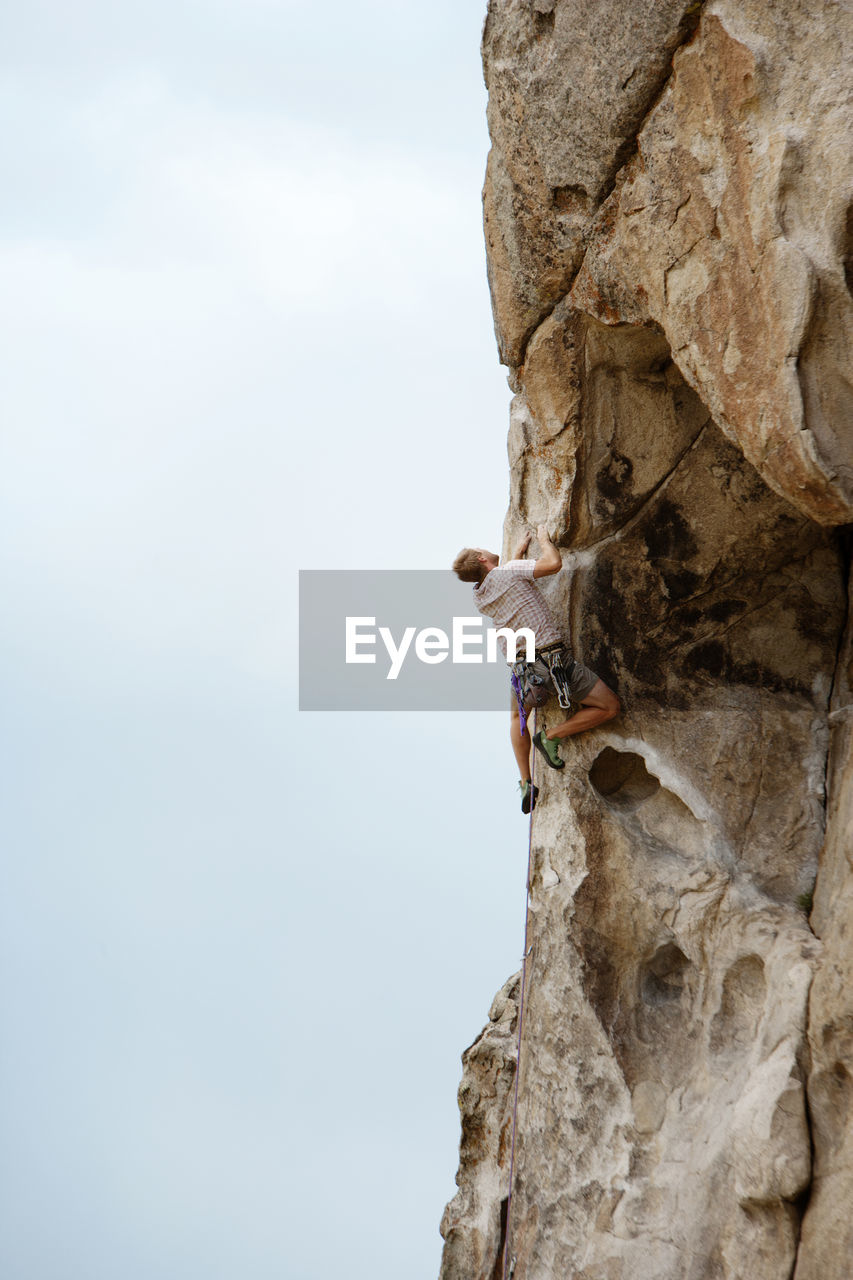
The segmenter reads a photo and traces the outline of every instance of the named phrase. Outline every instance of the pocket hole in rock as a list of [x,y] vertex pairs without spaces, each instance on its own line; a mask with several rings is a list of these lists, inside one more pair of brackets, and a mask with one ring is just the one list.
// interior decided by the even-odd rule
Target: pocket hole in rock
[[645,967],[641,982],[641,992],[643,1001],[648,1005],[659,1007],[669,1005],[679,1000],[682,994],[685,978],[685,973],[690,963],[682,951],[672,942],[660,948]]
[[660,787],[660,781],[648,772],[642,756],[631,752],[621,752],[607,746],[597,757],[590,768],[589,777],[593,787],[602,798],[615,807],[629,809],[635,808],[658,791]]

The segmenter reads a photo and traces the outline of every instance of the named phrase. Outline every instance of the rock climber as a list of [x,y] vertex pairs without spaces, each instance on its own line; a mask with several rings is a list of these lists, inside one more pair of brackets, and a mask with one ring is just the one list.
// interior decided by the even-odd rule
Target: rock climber
[[[527,532],[517,547],[511,560],[501,566],[498,555],[479,548],[464,548],[455,559],[452,567],[460,581],[474,583],[473,598],[478,611],[491,619],[496,627],[516,631],[528,627],[535,636],[535,661],[527,662],[526,637],[519,637],[525,653],[512,666],[511,742],[520,773],[521,807],[525,815],[534,808],[539,789],[532,784],[530,762],[531,735],[527,731],[526,716],[534,707],[542,706],[555,691],[561,707],[570,711],[574,703],[580,706],[571,716],[547,731],[544,727],[532,736],[532,743],[554,770],[565,767],[558,748],[559,741],[595,727],[616,717],[621,709],[617,696],[593,671],[573,659],[570,649],[565,645],[545,599],[533,580],[561,572],[563,559],[544,526],[539,526],[537,534],[541,555],[535,560],[525,559],[532,535]],[[507,656],[505,638],[497,637],[503,653]]]

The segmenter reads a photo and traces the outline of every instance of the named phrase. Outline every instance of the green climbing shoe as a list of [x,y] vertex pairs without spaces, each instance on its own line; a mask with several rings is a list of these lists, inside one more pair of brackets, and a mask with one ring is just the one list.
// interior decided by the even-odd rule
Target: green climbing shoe
[[519,786],[521,793],[521,809],[523,814],[529,814],[535,806],[539,790],[529,779],[524,781],[519,781]]
[[560,758],[558,748],[558,741],[548,739],[543,729],[533,735],[532,741],[534,745],[541,753],[545,758],[550,766],[555,769],[562,769],[564,766],[564,761]]

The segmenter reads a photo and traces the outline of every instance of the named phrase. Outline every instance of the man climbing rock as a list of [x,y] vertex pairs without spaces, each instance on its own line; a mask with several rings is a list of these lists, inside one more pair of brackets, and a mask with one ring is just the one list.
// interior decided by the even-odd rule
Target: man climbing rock
[[[511,561],[501,566],[497,555],[479,548],[463,548],[451,566],[460,580],[476,584],[472,593],[478,611],[492,620],[496,628],[531,629],[535,638],[535,660],[530,663],[523,638],[524,652],[512,666],[511,742],[520,773],[521,811],[528,814],[535,805],[538,788],[532,785],[530,763],[531,737],[527,730],[526,715],[556,692],[561,707],[567,711],[580,704],[575,713],[551,729],[538,731],[531,740],[552,769],[564,768],[558,746],[560,740],[585,731],[614,718],[621,708],[617,696],[593,671],[573,659],[563,640],[545,599],[533,580],[558,573],[562,568],[562,558],[544,526],[538,526],[537,535],[541,553],[536,561],[524,559],[531,540],[529,532],[520,542]],[[497,638],[505,657],[507,653],[504,636]]]

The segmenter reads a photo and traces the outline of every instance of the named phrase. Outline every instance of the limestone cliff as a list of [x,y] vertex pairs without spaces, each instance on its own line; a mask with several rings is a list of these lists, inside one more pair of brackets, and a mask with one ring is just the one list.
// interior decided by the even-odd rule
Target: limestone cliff
[[506,1272],[525,1280],[846,1280],[853,1272],[853,642],[847,616],[850,524],[853,520],[853,162],[849,76],[853,31],[850,4],[776,0],[491,0],[482,39],[492,144],[483,199],[496,337],[515,392],[509,433],[510,497],[504,549],[527,527],[545,521],[563,550],[564,568],[550,594],[577,654],[620,692],[621,718],[570,743],[565,771],[543,777],[533,825],[529,941],[512,1198],[507,1222],[520,974],[495,997],[487,1027],[463,1056],[459,1190],[444,1213],[442,1280],[495,1280]]

